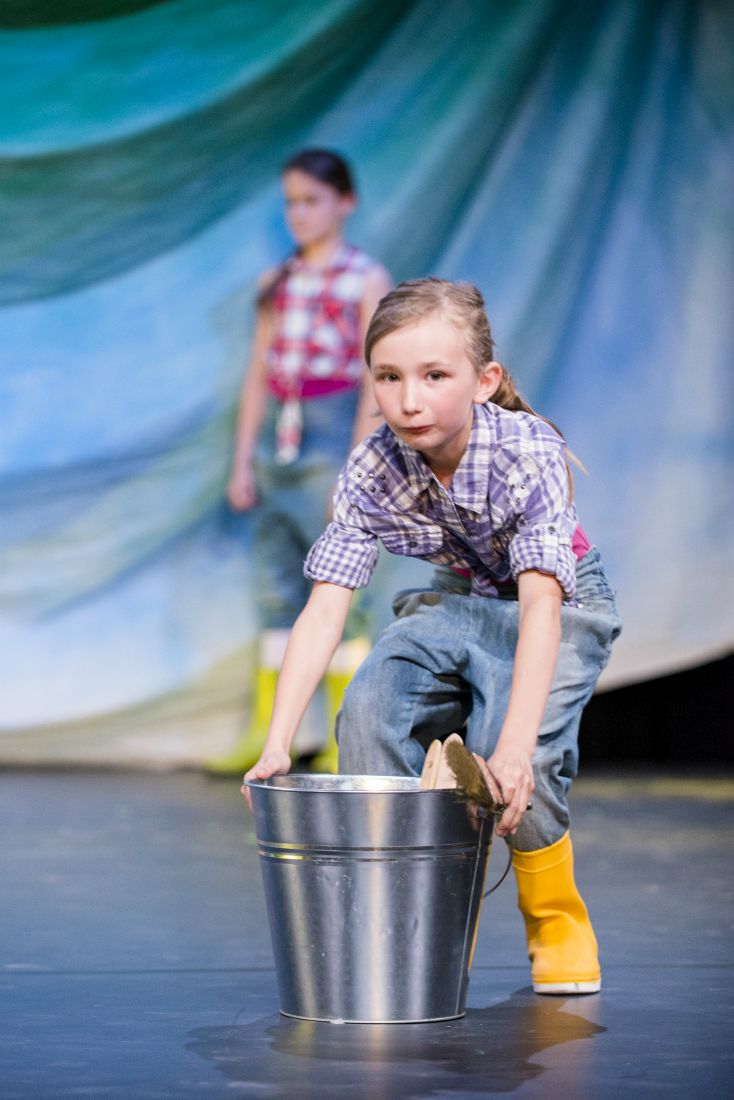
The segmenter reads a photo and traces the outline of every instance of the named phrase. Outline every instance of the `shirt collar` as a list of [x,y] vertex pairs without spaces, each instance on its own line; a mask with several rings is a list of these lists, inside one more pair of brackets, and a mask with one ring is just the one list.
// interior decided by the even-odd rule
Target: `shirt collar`
[[[453,477],[450,493],[456,504],[478,515],[483,511],[486,503],[491,451],[495,438],[494,424],[489,407],[474,404],[473,409],[473,421],[467,446]],[[395,436],[396,443],[405,461],[408,482],[413,492],[417,495],[427,490],[436,479],[430,468],[417,451]]]
[[411,491],[417,496],[428,489],[434,478],[433,473],[418,451],[404,443],[398,436],[393,433],[398,449],[403,457],[405,464],[407,478]]
[[292,255],[289,261],[289,266],[292,271],[303,271],[311,273],[321,274],[343,268],[347,266],[353,249],[350,245],[342,241],[337,250],[326,265],[322,267],[315,267],[304,260],[297,252]]
[[453,477],[450,491],[455,503],[473,513],[480,514],[486,505],[488,482],[492,449],[495,439],[493,418],[489,407],[474,404],[473,409],[473,421],[467,446]]

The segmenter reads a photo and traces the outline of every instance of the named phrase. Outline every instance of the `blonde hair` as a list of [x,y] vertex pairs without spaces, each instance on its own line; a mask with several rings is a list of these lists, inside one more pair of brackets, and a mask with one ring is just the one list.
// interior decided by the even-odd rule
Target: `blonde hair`
[[[451,281],[432,276],[402,282],[381,299],[369,325],[365,340],[365,359],[369,366],[374,345],[388,334],[437,313],[457,329],[463,338],[467,355],[479,377],[488,363],[494,361],[494,343],[483,297],[478,288],[471,283]],[[535,411],[520,393],[510,373],[504,365],[500,364],[503,374],[498,388],[489,400],[508,411],[529,413],[546,422],[563,438],[562,434],[555,424]],[[565,447],[566,455],[583,469],[582,463]],[[573,495],[573,477],[566,462],[570,489]]]

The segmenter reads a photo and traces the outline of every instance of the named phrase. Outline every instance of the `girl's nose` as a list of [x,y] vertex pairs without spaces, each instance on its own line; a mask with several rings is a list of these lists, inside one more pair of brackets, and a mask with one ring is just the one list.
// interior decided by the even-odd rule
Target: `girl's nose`
[[407,414],[412,414],[420,411],[421,405],[419,388],[414,382],[404,381],[401,392],[403,411]]

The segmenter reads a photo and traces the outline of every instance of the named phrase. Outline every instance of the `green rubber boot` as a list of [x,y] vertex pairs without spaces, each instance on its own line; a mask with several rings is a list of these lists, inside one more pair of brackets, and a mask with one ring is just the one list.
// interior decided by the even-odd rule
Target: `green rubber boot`
[[267,736],[273,706],[278,675],[278,671],[273,668],[258,668],[255,679],[254,708],[248,729],[238,740],[230,752],[208,761],[206,767],[209,774],[222,775],[232,775],[243,774],[256,763],[262,752]]

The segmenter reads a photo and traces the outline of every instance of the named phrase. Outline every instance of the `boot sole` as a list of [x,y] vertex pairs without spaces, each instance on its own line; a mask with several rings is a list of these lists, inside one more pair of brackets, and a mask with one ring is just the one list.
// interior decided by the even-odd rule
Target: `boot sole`
[[601,986],[601,979],[590,981],[551,982],[547,983],[533,983],[533,989],[535,993],[546,995],[578,995],[599,993]]

